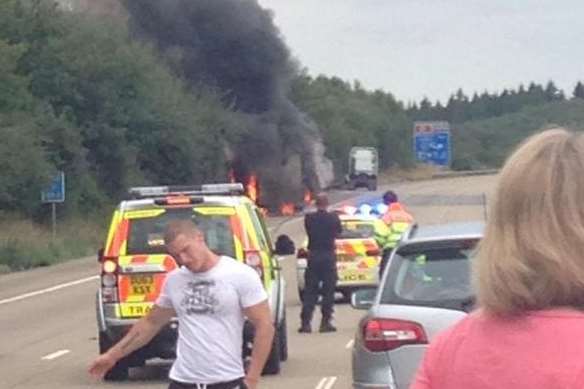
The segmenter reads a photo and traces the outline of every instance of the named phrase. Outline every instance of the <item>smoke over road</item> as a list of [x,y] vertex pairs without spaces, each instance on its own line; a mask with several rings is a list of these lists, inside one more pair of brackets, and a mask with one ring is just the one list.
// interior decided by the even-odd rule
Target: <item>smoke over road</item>
[[320,185],[311,156],[312,143],[318,138],[318,128],[305,118],[286,96],[297,69],[269,11],[262,9],[256,0],[124,0],[123,3],[128,11],[131,29],[135,35],[154,42],[170,61],[176,72],[185,79],[194,89],[202,85],[220,90],[223,102],[244,114],[247,127],[254,129],[241,144],[233,145],[235,176],[246,176],[251,171],[257,171],[262,185],[266,183],[273,188],[263,192],[275,198],[267,199],[271,203],[292,200],[304,191],[301,183],[289,176],[288,158],[301,155],[301,173],[304,184],[317,191]]

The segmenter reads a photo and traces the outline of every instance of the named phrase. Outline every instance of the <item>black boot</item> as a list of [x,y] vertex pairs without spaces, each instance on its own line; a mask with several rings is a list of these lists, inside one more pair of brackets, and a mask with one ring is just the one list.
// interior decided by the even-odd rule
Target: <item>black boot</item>
[[299,333],[311,333],[312,331],[310,323],[302,323],[301,327],[298,330]]
[[336,332],[337,330],[337,328],[332,325],[330,321],[331,320],[323,320],[321,323],[320,327],[319,332],[323,333],[332,332]]

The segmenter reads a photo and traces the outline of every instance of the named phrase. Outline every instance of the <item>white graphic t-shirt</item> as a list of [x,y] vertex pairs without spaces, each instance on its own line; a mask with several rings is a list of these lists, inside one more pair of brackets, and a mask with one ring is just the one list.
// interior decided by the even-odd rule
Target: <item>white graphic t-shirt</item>
[[242,341],[244,318],[243,309],[257,304],[267,299],[267,295],[257,272],[250,267],[232,258],[223,256],[213,268],[203,273],[193,273],[184,266],[169,273],[156,304],[162,307],[172,308],[176,311],[179,323],[179,331],[177,347],[177,356],[169,375],[171,379],[186,383],[196,383],[209,384],[234,380],[244,376],[242,357]]

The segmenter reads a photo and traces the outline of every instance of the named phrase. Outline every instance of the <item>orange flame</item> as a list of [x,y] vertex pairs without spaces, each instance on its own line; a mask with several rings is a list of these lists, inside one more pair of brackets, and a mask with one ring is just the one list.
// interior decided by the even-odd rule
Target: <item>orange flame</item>
[[311,204],[313,200],[312,193],[311,194],[310,190],[306,189],[305,191],[304,198],[304,202],[306,205],[310,205]]
[[252,174],[249,178],[248,182],[246,187],[248,196],[254,203],[257,202],[258,198],[258,191],[259,193],[257,178],[255,174]]
[[295,214],[295,207],[293,203],[283,203],[280,208],[280,213],[284,216],[291,216]]

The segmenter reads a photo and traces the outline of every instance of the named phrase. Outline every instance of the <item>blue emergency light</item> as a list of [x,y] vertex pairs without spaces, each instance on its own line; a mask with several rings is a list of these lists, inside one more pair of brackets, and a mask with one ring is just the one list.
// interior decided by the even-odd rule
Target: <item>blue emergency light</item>
[[388,209],[388,206],[382,203],[373,204],[367,203],[362,203],[357,207],[349,205],[346,205],[341,208],[341,213],[348,215],[374,216],[377,217],[382,215],[386,213]]

